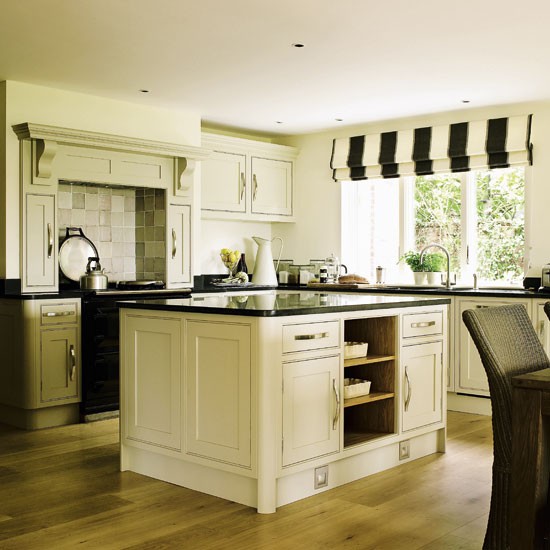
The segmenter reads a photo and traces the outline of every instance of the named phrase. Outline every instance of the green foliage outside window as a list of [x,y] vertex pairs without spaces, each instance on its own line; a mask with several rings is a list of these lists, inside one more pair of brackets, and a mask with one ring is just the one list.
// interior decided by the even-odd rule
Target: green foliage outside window
[[[525,232],[524,225],[524,200],[525,188],[523,167],[514,169],[492,170],[474,172],[476,200],[477,273],[481,280],[504,283],[517,282],[523,274]],[[451,257],[451,271],[460,272],[461,224],[461,177],[453,174],[442,174],[431,176],[420,176],[415,179],[414,197],[416,246],[418,250],[431,242],[439,243],[447,248]]]

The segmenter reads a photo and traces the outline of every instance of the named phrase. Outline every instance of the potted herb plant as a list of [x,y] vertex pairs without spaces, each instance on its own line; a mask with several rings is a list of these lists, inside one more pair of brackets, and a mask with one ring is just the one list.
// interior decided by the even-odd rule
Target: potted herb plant
[[423,262],[421,262],[420,257],[421,256],[420,252],[408,251],[400,258],[409,266],[413,273],[415,284],[420,285],[425,283],[427,279],[426,270]]
[[423,269],[427,274],[427,278],[428,284],[432,285],[441,284],[441,278],[440,273],[446,272],[446,258],[442,254],[438,253],[425,253],[423,261]]

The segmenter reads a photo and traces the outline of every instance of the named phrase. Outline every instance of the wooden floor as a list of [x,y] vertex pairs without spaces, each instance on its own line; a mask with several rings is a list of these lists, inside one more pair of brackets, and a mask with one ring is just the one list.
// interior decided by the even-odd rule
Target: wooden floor
[[484,535],[489,504],[492,456],[492,437],[489,417],[449,412],[449,436],[447,452],[415,461],[280,508],[276,514],[262,515],[247,507],[131,473],[118,471],[118,419],[31,432],[0,426],[0,549],[184,549],[408,549],[479,549]]

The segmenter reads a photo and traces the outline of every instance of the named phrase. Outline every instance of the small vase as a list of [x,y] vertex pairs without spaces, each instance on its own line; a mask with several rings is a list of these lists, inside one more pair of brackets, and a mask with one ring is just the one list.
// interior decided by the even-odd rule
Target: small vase
[[417,285],[421,285],[426,284],[427,280],[427,273],[423,272],[413,272],[414,280],[415,284]]

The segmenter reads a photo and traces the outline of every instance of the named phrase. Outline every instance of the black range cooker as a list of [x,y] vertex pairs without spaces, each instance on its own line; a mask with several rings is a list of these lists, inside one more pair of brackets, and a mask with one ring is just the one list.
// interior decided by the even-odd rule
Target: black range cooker
[[82,399],[80,410],[82,420],[89,420],[119,409],[119,312],[116,303],[123,300],[144,299],[155,299],[169,297],[186,297],[191,293],[191,289],[166,289],[161,281],[135,281],[119,283],[114,287],[106,290],[86,291],[82,297],[81,339],[82,343]]

